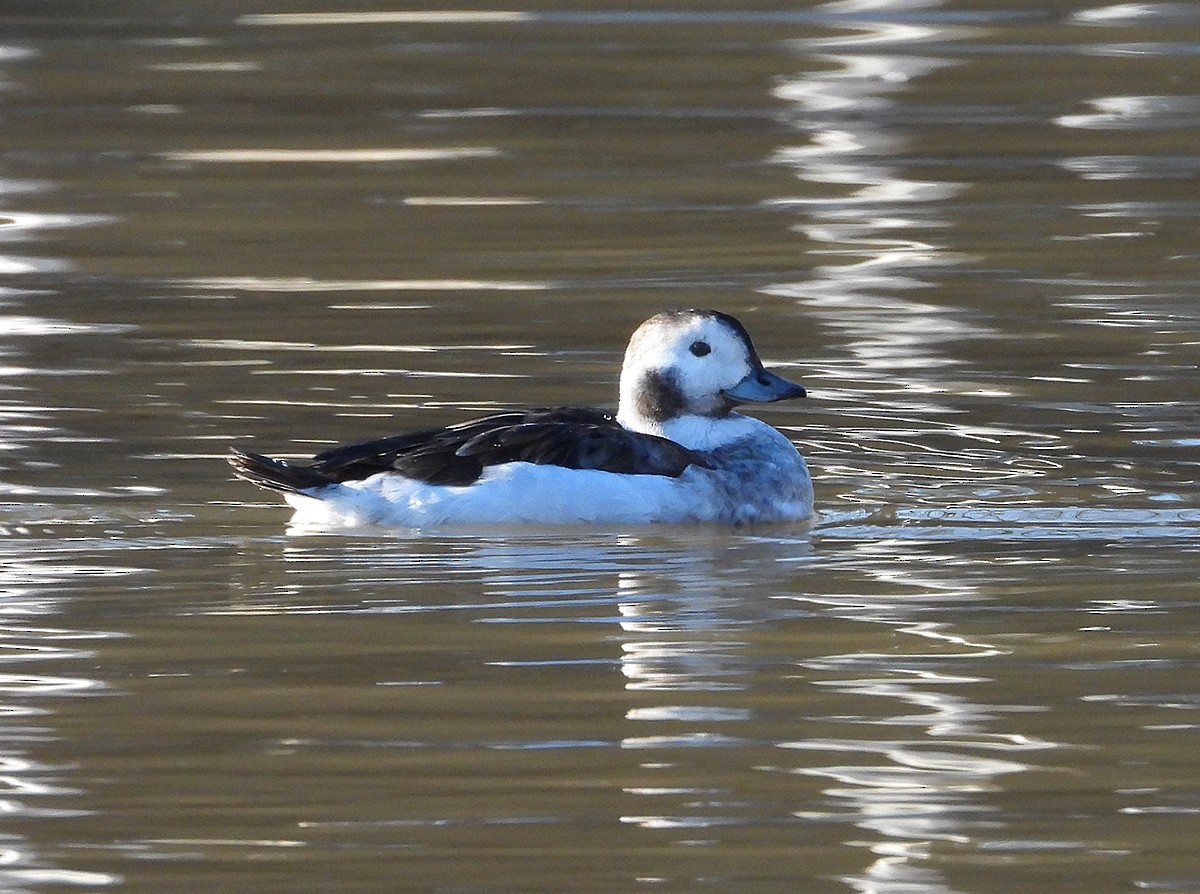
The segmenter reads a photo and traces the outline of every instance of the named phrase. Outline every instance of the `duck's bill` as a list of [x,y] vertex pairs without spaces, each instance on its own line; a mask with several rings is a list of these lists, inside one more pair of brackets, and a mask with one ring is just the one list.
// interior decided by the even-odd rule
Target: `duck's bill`
[[724,394],[735,401],[758,402],[771,402],[798,398],[806,396],[805,388],[765,369],[761,369],[752,373],[731,388],[725,389]]

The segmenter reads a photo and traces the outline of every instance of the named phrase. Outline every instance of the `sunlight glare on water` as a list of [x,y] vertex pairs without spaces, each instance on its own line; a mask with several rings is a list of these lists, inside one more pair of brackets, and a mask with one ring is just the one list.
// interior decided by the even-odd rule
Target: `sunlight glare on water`
[[[1192,3],[1070,3],[1030,9],[883,0],[737,8],[702,5],[454,10],[227,8],[195,3],[15,5],[0,48],[0,273],[0,716],[1,885],[8,891],[127,890],[352,891],[858,891],[879,894],[1199,889],[1196,659],[1200,506],[1197,496],[1197,61]],[[451,423],[513,405],[614,405],[624,341],[643,318],[679,306],[719,307],[744,321],[766,363],[809,388],[807,400],[755,409],[806,453],[818,492],[816,526],[292,532],[281,501],[228,476],[229,445],[300,459],[334,444]]]

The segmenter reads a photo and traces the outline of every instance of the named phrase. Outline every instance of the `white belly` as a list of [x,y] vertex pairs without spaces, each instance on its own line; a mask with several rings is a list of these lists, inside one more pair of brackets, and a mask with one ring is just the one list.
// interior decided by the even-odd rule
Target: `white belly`
[[510,463],[489,468],[480,480],[468,486],[446,486],[426,484],[389,473],[323,489],[313,496],[288,496],[297,513],[292,525],[304,527],[354,526],[358,525],[416,527],[451,525],[635,523],[700,521],[711,520],[713,514],[702,483],[651,475],[623,475],[592,470],[574,470],[524,463]]

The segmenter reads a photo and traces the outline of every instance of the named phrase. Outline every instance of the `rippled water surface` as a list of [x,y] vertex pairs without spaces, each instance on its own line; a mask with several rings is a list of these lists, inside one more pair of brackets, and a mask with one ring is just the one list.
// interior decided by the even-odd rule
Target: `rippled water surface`
[[[143,892],[626,891],[949,892],[1200,891],[1200,586],[1200,376],[1200,153],[1200,12],[1194,3],[761,2],[422,8],[385,3],[12,2],[0,15],[0,889],[17,892],[106,888]],[[809,456],[821,518],[814,528],[646,528],[287,535],[285,507],[230,477],[222,455],[232,442],[287,456],[514,404],[612,404],[622,345],[635,324],[664,307],[720,307],[745,321],[767,362],[809,386],[809,400],[761,410]]]

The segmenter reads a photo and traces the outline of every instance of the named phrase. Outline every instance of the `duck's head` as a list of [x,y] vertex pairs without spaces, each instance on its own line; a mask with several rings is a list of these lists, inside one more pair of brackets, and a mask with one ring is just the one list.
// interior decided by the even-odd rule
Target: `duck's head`
[[805,388],[765,369],[743,325],[733,317],[713,310],[693,309],[661,313],[644,322],[633,334],[626,351],[621,374],[619,419],[628,427],[644,431],[660,429],[663,424],[675,418],[688,415],[717,418],[727,416],[736,405],[746,402],[771,402],[805,396]]

